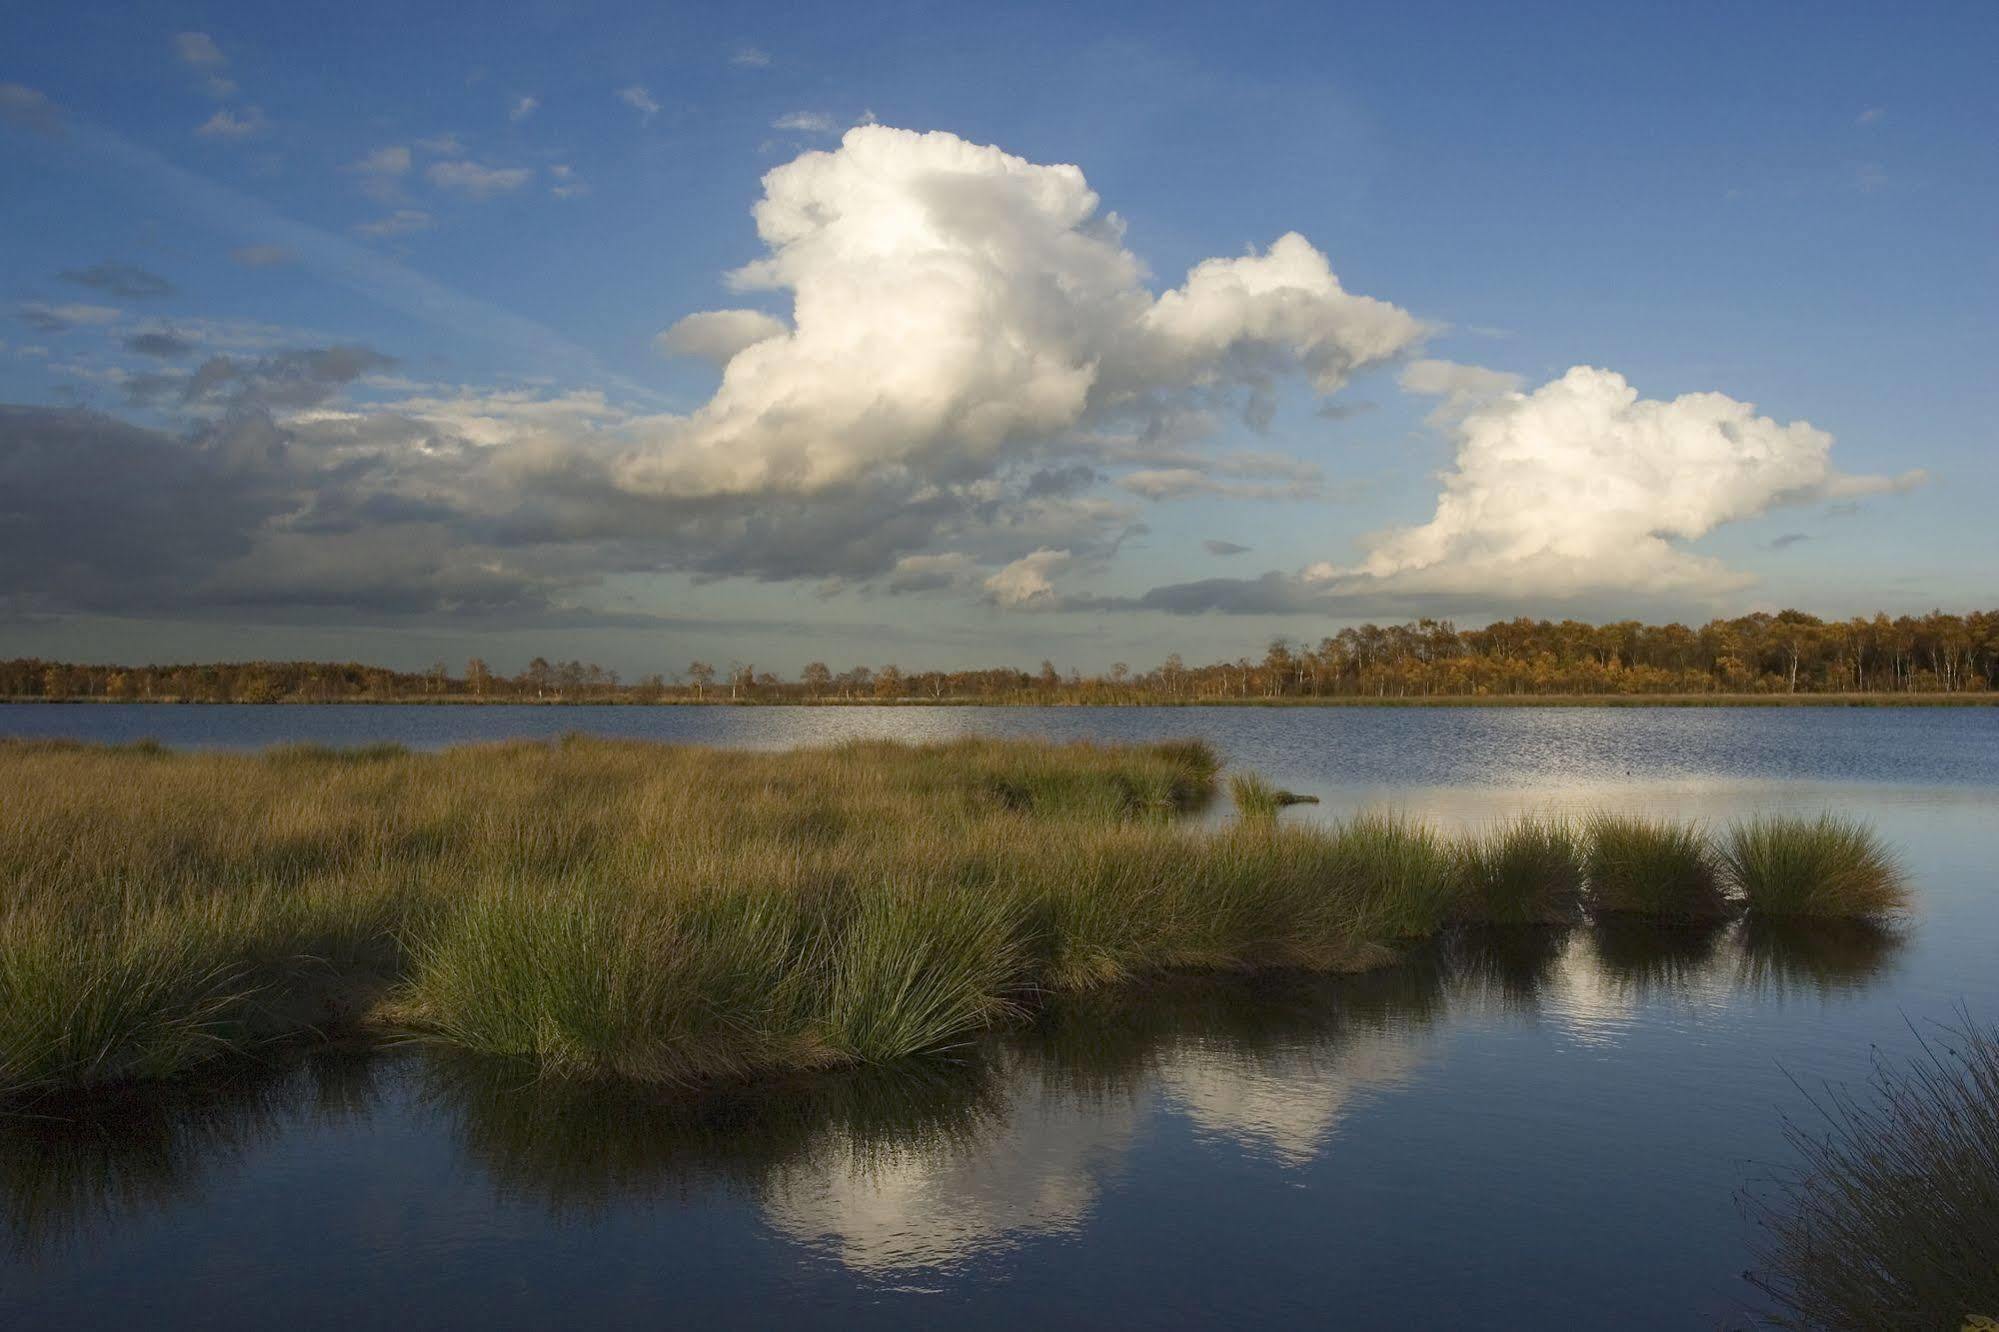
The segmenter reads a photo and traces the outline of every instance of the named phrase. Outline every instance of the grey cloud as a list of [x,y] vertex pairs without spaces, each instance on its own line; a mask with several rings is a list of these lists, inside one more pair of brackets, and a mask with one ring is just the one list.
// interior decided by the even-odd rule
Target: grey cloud
[[1250,552],[1251,547],[1224,540],[1209,539],[1203,542],[1204,548],[1213,556],[1224,558]]
[[1769,548],[1773,550],[1782,550],[1801,543],[1811,540],[1810,534],[1793,532],[1780,535],[1773,539],[1769,544]]
[[17,318],[39,332],[60,333],[80,326],[101,325],[116,322],[121,316],[121,312],[114,308],[84,304],[51,305],[44,302],[25,302],[17,307]]
[[297,257],[293,251],[277,245],[253,245],[231,249],[230,256],[239,265],[250,268],[272,267],[294,262]]
[[133,265],[110,261],[106,261],[81,269],[64,270],[59,276],[66,281],[127,299],[145,299],[162,298],[174,294],[175,287],[163,277]]
[[175,359],[190,353],[197,347],[194,342],[170,329],[155,329],[141,332],[126,338],[123,343],[126,349],[136,354],[162,359]]
[[324,348],[286,350],[258,360],[240,360],[226,355],[213,357],[199,366],[183,385],[183,399],[190,402],[232,400],[239,404],[278,409],[295,409],[316,406],[365,373],[395,366],[396,359],[363,346],[349,345]]

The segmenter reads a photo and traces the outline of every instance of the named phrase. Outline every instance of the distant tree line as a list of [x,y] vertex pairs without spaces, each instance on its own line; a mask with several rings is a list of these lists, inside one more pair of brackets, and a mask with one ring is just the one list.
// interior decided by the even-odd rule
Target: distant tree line
[[1690,626],[1516,619],[1464,631],[1441,619],[1343,629],[1311,645],[1279,637],[1257,657],[1189,666],[1178,653],[1145,672],[1118,662],[1098,676],[1060,670],[1045,660],[1036,672],[1005,668],[908,672],[892,664],[838,671],[814,661],[792,680],[738,661],[719,667],[697,659],[670,677],[652,673],[631,682],[594,663],[536,658],[517,674],[500,673],[475,657],[456,675],[442,661],[419,673],[349,663],[265,662],[138,666],[85,665],[24,658],[0,662],[0,697],[225,702],[455,701],[602,702],[850,702],[863,700],[1108,703],[1299,698],[1847,693],[1874,694],[1990,692],[1999,676],[1999,611],[1831,621],[1788,609]]

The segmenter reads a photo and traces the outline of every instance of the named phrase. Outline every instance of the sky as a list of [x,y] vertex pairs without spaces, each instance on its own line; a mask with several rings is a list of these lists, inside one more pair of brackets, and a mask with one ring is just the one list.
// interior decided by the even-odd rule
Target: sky
[[308,656],[412,667],[478,656],[511,671],[535,654],[669,676],[697,657],[792,673],[809,660],[913,668],[1231,659],[1364,620],[1545,618],[1692,620],[1793,606],[1827,616],[1991,607],[1999,558],[1999,373],[1997,6],[1970,4],[864,6],[55,4],[16,0],[0,23],[0,653],[125,663]]

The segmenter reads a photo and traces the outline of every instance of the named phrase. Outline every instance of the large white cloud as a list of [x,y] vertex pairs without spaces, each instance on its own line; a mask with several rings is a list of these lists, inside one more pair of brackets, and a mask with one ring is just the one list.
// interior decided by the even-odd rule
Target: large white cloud
[[849,130],[836,150],[807,153],[767,174],[755,217],[768,254],[731,275],[738,289],[789,292],[793,305],[791,330],[747,344],[728,360],[713,398],[686,418],[655,418],[619,471],[627,490],[675,497],[823,492],[884,468],[905,469],[939,482],[990,474],[1008,460],[1127,414],[1161,411],[1207,389],[1263,385],[1275,374],[1302,373],[1323,393],[1337,389],[1354,369],[1393,358],[1420,340],[1425,326],[1397,307],[1345,292],[1322,255],[1297,234],[1283,235],[1266,253],[1200,263],[1182,287],[1155,298],[1114,214],[1100,213],[1098,198],[1075,165],[1042,165],[950,135],[868,125]]
[[1726,591],[1750,581],[1719,562],[1675,545],[1786,503],[1878,493],[1916,483],[1920,472],[1895,479],[1842,475],[1831,464],[1832,436],[1804,421],[1782,424],[1719,392],[1690,393],[1669,401],[1644,399],[1620,374],[1582,365],[1529,393],[1516,390],[1504,375],[1430,361],[1411,368],[1404,386],[1446,398],[1438,419],[1452,432],[1458,450],[1431,521],[1374,538],[1358,566],[1317,565],[1305,577],[1352,593],[1373,586],[1424,592],[1476,592],[1504,596],[1564,596],[1608,588],[1661,594]]

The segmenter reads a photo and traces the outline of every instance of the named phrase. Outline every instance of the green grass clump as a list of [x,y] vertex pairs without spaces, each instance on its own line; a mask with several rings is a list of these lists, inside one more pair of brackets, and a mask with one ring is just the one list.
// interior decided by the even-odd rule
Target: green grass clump
[[1522,817],[1500,827],[1468,836],[1457,848],[1458,918],[1471,923],[1512,925],[1568,923],[1580,912],[1584,879],[1583,848],[1572,824],[1562,819]]
[[1428,938],[1443,928],[1459,904],[1459,882],[1452,850],[1431,826],[1394,815],[1364,813],[1338,826],[1334,834],[1339,875],[1357,915],[1355,930],[1370,940],[1395,941]]
[[1274,819],[1283,804],[1280,792],[1255,773],[1239,772],[1231,775],[1229,784],[1232,799],[1239,816],[1245,819]]
[[1601,814],[1591,817],[1584,826],[1585,868],[1592,904],[1600,912],[1708,919],[1725,915],[1730,907],[1708,839],[1697,826],[1635,816]]
[[1976,1027],[1967,1019],[1962,1029],[1923,1041],[1919,1055],[1905,1064],[1877,1061],[1871,1096],[1864,1099],[1836,1091],[1818,1103],[1822,1126],[1786,1125],[1802,1165],[1782,1181],[1776,1196],[1749,1200],[1767,1236],[1749,1280],[1776,1302],[1775,1324],[1800,1328],[1972,1328],[1975,1316],[1999,1317],[1999,1063],[1999,1029]]
[[1852,819],[1827,812],[1814,819],[1783,816],[1756,817],[1732,825],[1719,851],[1729,879],[1745,898],[1751,911],[1759,915],[1858,918],[1882,918],[1904,911],[1909,896],[1905,876],[1894,858],[1870,827]]
[[241,970],[231,964],[226,944],[171,921],[137,920],[103,929],[77,929],[49,920],[16,919],[6,921],[6,947],[0,951],[0,1089],[31,1094],[59,1086],[173,1075],[230,1049],[245,995]]

